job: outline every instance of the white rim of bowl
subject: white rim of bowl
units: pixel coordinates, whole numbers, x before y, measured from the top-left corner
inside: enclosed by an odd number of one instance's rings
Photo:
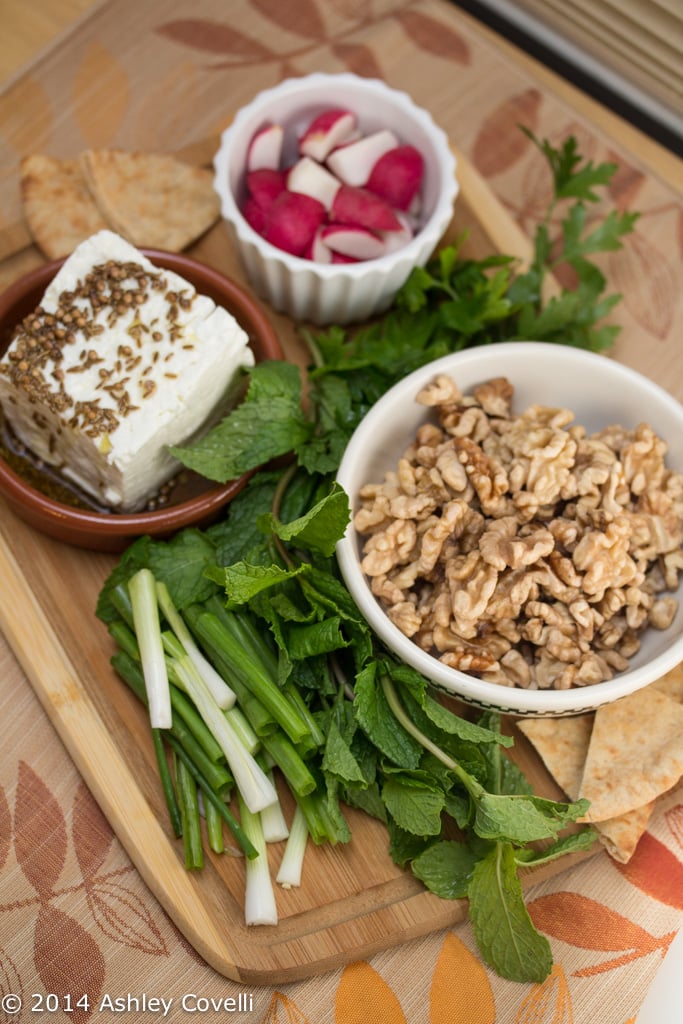
[[[404,634],[384,614],[381,629],[373,627],[380,639],[390,638],[391,647],[403,660],[451,695],[482,705],[503,709],[513,713],[535,713],[552,716],[572,712],[577,714],[627,695],[659,677],[677,665],[683,657],[683,637],[647,664],[600,683],[566,690],[529,690],[488,682],[450,668],[420,648]],[[531,356],[539,351],[552,352],[556,358],[569,360],[583,359],[589,365],[609,357],[598,353],[541,342],[500,342],[484,348],[474,348],[447,355],[414,371],[387,391],[368,412],[347,445],[337,475],[337,482],[348,491],[345,480],[350,468],[367,444],[366,432],[371,433],[375,420],[384,415],[380,403],[385,399],[414,399],[417,382],[423,382],[428,367],[432,377],[457,361],[462,365],[483,359],[493,361],[503,345],[508,353]],[[346,584],[361,612],[369,623],[381,608],[360,571],[355,546],[355,532],[350,522],[344,537],[337,543],[336,554]],[[656,399],[683,419],[683,406],[660,386],[629,367],[609,360],[617,376],[649,385]],[[353,508],[355,496],[348,494]]]
[[[440,238],[451,221],[454,203],[459,193],[459,185],[456,174],[457,161],[447,136],[426,109],[419,107],[408,93],[389,86],[380,79],[359,77],[351,73],[332,75],[317,72],[300,78],[285,80],[277,85],[261,91],[245,106],[238,111],[230,125],[222,133],[220,146],[214,158],[214,188],[224,204],[223,216],[232,222],[241,240],[250,245],[266,249],[269,258],[278,259],[289,266],[292,271],[314,269],[322,278],[335,277],[357,278],[364,275],[370,267],[380,270],[398,257],[414,260],[419,251],[425,231],[435,231]],[[433,138],[435,148],[443,147],[442,181],[438,199],[430,216],[410,242],[400,249],[375,259],[361,261],[354,264],[323,264],[290,254],[269,243],[252,228],[242,215],[229,184],[228,144],[257,107],[268,103],[272,98],[309,92],[311,87],[337,83],[342,90],[346,86],[368,86],[389,99],[399,99],[424,131]]]

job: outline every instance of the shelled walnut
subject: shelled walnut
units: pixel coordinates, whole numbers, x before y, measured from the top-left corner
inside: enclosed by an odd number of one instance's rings
[[[418,394],[417,401],[431,409],[431,419],[421,426],[395,469],[381,483],[369,482],[360,489],[361,506],[353,519],[357,531],[365,537],[362,566],[374,593],[400,631],[451,667],[509,686],[562,689],[598,683],[627,668],[645,628],[668,629],[677,613],[678,601],[668,592],[676,589],[683,566],[683,475],[666,466],[666,443],[644,422],[631,430],[615,424],[589,436],[570,411],[534,404],[518,415],[512,413],[513,387],[505,377],[486,381],[464,396],[452,378],[440,374]]]

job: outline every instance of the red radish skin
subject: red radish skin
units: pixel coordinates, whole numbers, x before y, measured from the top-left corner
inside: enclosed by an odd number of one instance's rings
[[[345,185],[341,185],[336,193],[330,213],[333,221],[346,224],[358,225],[373,230],[391,232],[401,232],[402,226],[396,215],[388,203],[372,193],[364,189]]]
[[[273,202],[286,188],[286,174],[278,170],[266,168],[262,168],[248,173],[246,179],[247,189],[251,197],[262,209],[267,210]]]
[[[322,203],[327,210],[331,209],[341,185],[338,179],[321,165],[307,156],[300,159],[290,170],[286,178],[286,186],[289,190],[308,195]]]
[[[330,225],[323,227],[321,234],[322,241],[336,253],[359,260],[374,259],[383,255],[385,251],[385,244],[381,237],[369,230],[359,226],[345,225]]]
[[[332,108],[323,112],[312,121],[301,138],[299,144],[299,152],[303,155],[322,163],[331,151],[349,137],[356,127],[356,116],[348,110]]]
[[[246,164],[247,171],[251,171],[265,168],[273,170],[278,169],[281,163],[284,137],[284,131],[282,126],[277,124],[267,124],[254,135],[248,148]]]
[[[257,234],[263,235],[265,230],[267,217],[266,212],[253,197],[247,197],[242,209],[243,216],[247,222]]]
[[[402,145],[385,152],[374,165],[367,180],[366,188],[386,200],[391,206],[399,210],[408,210],[421,187],[424,170],[424,161],[418,150],[410,145]]]
[[[325,208],[320,202],[306,195],[286,190],[272,203],[267,215],[264,237],[268,242],[293,255],[302,256],[310,245],[315,234],[325,218]]]
[[[340,147],[330,154],[327,160],[327,166],[343,183],[354,186],[364,186],[369,179],[372,169],[380,158],[388,151],[398,146],[398,138],[388,129],[383,129],[368,135],[364,136],[356,142]]]

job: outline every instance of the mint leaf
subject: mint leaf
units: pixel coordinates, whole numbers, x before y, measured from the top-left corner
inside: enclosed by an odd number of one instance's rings
[[[329,556],[333,554],[337,541],[343,536],[350,517],[350,506],[348,497],[341,487],[335,483],[330,493],[314,505],[306,514],[291,522],[282,523],[271,512],[259,517],[258,526],[265,533],[273,533],[284,541],[295,542],[300,546]]]
[[[548,975],[552,966],[552,953],[547,939],[538,933],[526,909],[520,882],[516,873],[513,848],[508,844],[498,842],[495,847],[475,865],[468,890],[470,916],[479,948],[485,960],[504,978],[515,981],[542,982]]]
[[[555,837],[562,827],[573,821],[588,809],[587,801],[565,804],[537,797],[484,793],[477,804],[474,826],[477,835],[488,840],[503,840],[522,845],[536,840]]]
[[[464,843],[450,840],[443,840],[430,846],[412,861],[411,868],[416,877],[420,879],[430,891],[445,899],[461,899],[467,897],[475,865],[479,857],[479,853],[474,851]]]
[[[424,777],[420,778],[404,773],[392,773],[386,777],[382,790],[382,798],[389,813],[393,819],[403,830],[419,836],[439,835],[441,831],[441,816],[444,806],[444,793],[439,787],[429,783]]]
[[[355,687],[354,712],[356,720],[365,733],[378,749],[396,765],[406,768],[417,768],[423,749],[402,727],[396,720],[387,703],[381,688],[376,681],[376,664],[372,663],[358,674]]]
[[[305,418],[301,405],[301,385],[298,367],[283,361],[268,361],[255,365],[250,371],[250,381],[246,396],[240,405],[200,440],[188,446],[170,448],[171,453],[184,465],[212,480],[226,482],[258,467],[273,458],[288,453],[310,437],[312,426]]]

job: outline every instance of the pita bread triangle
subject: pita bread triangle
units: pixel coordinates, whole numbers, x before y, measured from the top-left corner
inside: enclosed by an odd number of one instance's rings
[[[108,225],[89,191],[79,161],[56,159],[40,153],[26,156],[21,162],[20,185],[24,215],[30,232],[36,244],[49,259],[57,259],[68,255],[84,240]]]

